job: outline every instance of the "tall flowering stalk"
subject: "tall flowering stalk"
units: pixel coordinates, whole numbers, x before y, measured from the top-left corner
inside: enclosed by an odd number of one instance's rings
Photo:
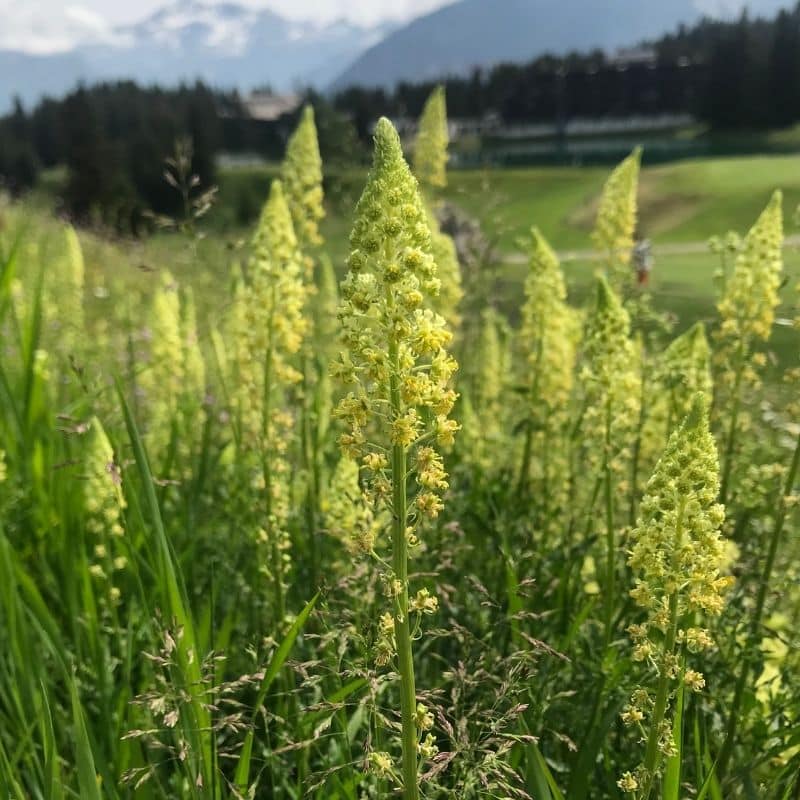
[[[300,250],[307,256],[310,250],[321,245],[323,240],[318,226],[325,216],[323,201],[322,165],[313,108],[307,105],[303,110],[299,124],[289,139],[281,171],[281,179],[292,220],[294,230]]]
[[[85,464],[84,489],[86,516],[85,527],[92,540],[93,558],[88,572],[105,588],[105,595],[112,610],[120,598],[120,590],[115,581],[115,574],[125,569],[127,563],[119,545],[120,538],[124,535],[123,514],[126,504],[122,490],[121,474],[115,461],[112,446],[99,420],[94,416],[89,423],[87,451]]]
[[[757,368],[763,364],[763,355],[753,351],[758,341],[765,342],[769,339],[779,298],[778,294],[783,267],[782,251],[783,239],[782,194],[777,190],[743,241],[731,275],[726,281],[717,307],[722,321],[717,335],[722,345],[717,354],[721,365],[720,384],[727,401],[728,426],[723,457],[723,469],[721,491],[722,503],[728,498],[737,432],[739,428],[742,396],[745,386],[758,384]]]
[[[286,455],[295,421],[286,404],[286,392],[301,381],[303,375],[296,367],[296,356],[302,345],[307,326],[303,311],[307,293],[303,282],[301,257],[281,183],[274,181],[253,239],[251,258],[248,267],[248,282],[237,285],[231,321],[237,379],[233,399],[240,444],[245,462],[254,466],[253,482],[263,500],[263,525],[257,538],[268,554],[262,565],[272,580],[278,617],[284,617],[285,580],[290,561],[288,532],[290,467]]]
[[[191,290],[185,290],[182,297],[176,281],[169,272],[163,272],[153,297],[149,325],[150,347],[150,362],[138,376],[138,382],[145,394],[148,412],[148,437],[152,452],[163,457],[174,441],[177,455],[184,459],[190,455],[190,449],[203,418],[202,408],[206,378],[204,358],[199,345],[194,299]]]
[[[763,620],[778,553],[787,519],[799,500],[795,488],[800,470],[800,430],[795,435],[794,448],[780,493],[775,503],[772,527],[766,546],[766,551],[756,593],[756,598],[749,623],[744,655],[741,662],[727,721],[724,741],[717,759],[717,774],[724,778],[735,746],[738,728],[742,718],[742,705],[753,665],[751,655],[759,652]],[[800,367],[788,371],[787,377],[794,392],[793,398],[787,405],[787,412],[796,424],[800,414],[800,402],[797,398],[796,386],[800,373]],[[800,316],[795,321],[795,328],[800,330]]]
[[[583,346],[584,363],[580,375],[584,390],[585,410],[583,424],[590,460],[598,474],[596,488],[602,488],[605,508],[606,543],[605,583],[604,587],[606,636],[610,638],[616,589],[616,565],[617,551],[615,525],[616,487],[628,471],[626,467],[631,455],[631,446],[639,416],[640,396],[636,354],[630,335],[629,315],[606,280],[601,277],[597,284],[596,302],[587,322]]]
[[[323,240],[318,226],[325,216],[322,165],[313,108],[309,105],[304,108],[298,125],[288,142],[281,172],[287,202],[291,215],[298,248],[303,260],[305,286],[312,312],[309,321],[312,334],[305,339],[302,356],[302,413],[300,423],[300,451],[305,487],[304,508],[311,559],[311,576],[313,584],[317,582],[318,566],[317,539],[320,514],[320,499],[322,490],[319,406],[319,389],[324,388],[319,376],[327,367],[326,359],[315,359],[314,349],[324,351],[330,347],[330,337],[326,343],[324,337],[326,324],[332,319],[328,314],[331,296],[317,291],[327,277],[323,271],[327,266],[323,258],[316,257]]]
[[[628,562],[637,577],[631,596],[645,614],[645,621],[628,627],[634,644],[633,659],[648,664],[658,677],[654,696],[647,688],[636,688],[622,716],[624,723],[641,729],[646,741],[644,761],[634,773],[626,772],[617,783],[624,791],[632,793],[638,800],[649,800],[658,782],[663,759],[676,754],[669,711],[671,701],[680,682],[695,692],[706,686],[703,674],[684,666],[683,653],[695,654],[712,645],[709,632],[693,623],[699,615],[718,616],[724,607],[723,595],[732,580],[719,574],[725,547],[719,531],[724,520],[724,508],[717,501],[719,489],[719,464],[715,443],[709,429],[706,396],[697,394],[682,425],[671,435],[663,455],[647,485],[636,526],[631,535],[632,545]]]
[[[558,258],[537,228],[532,228],[529,249],[530,266],[524,289],[525,299],[522,309],[522,322],[519,337],[520,348],[526,359],[527,391],[525,400],[527,422],[518,485],[520,494],[524,494],[528,486],[534,449],[538,450],[541,461],[541,496],[548,506],[566,485],[553,485],[560,471],[555,467],[564,455],[556,442],[568,421],[567,411],[574,383],[574,372],[579,326],[576,312],[566,303],[566,288]]]
[[[591,235],[593,244],[602,254],[605,262],[608,279],[616,291],[620,291],[630,282],[630,264],[637,221],[637,193],[642,149],[638,147],[614,169],[604,185],[594,228]]]
[[[463,296],[461,272],[454,240],[440,228],[436,212],[436,192],[447,185],[447,167],[449,139],[445,92],[444,87],[438,86],[431,93],[425,104],[419,123],[419,127],[414,148],[414,169],[421,186],[428,211],[428,222],[431,232],[432,252],[438,267],[438,276],[441,283],[440,291],[433,302],[433,308],[445,318],[452,331],[458,331],[461,321],[458,308]]]
[[[668,407],[667,422],[667,435],[689,413],[696,394],[701,391],[707,397],[712,397],[713,381],[711,371],[710,350],[703,323],[699,321],[687,331],[675,339],[665,350],[658,371],[658,379],[666,394]]]
[[[382,118],[375,129],[374,164],[356,210],[347,275],[341,286],[342,303],[340,313],[344,350],[332,367],[335,375],[352,389],[339,404],[336,412],[348,428],[339,441],[345,453],[359,459],[369,474],[368,486],[373,502],[390,510],[392,522],[391,562],[382,561],[391,609],[380,624],[383,638],[378,654],[378,663],[387,663],[396,650],[396,664],[400,677],[402,734],[402,787],[405,800],[419,799],[419,757],[429,757],[437,751],[431,734],[421,741],[419,733],[432,727],[432,716],[416,702],[411,616],[436,610],[436,600],[424,588],[409,600],[408,552],[418,544],[423,521],[437,517],[443,507],[441,495],[449,486],[437,445],[451,445],[458,424],[447,418],[457,397],[448,384],[457,364],[445,349],[451,337],[443,319],[429,308],[430,297],[438,292],[437,266],[430,252],[430,233],[417,184],[404,159],[399,138],[389,120]],[[394,772],[386,754],[375,753],[372,763],[385,774]],[[384,543],[375,541],[375,551]]]
[[[443,86],[437,86],[431,93],[425,104],[420,118],[414,150],[413,164],[415,173],[425,190],[444,188],[447,184],[446,166],[448,159],[449,132],[447,118],[445,90]]]

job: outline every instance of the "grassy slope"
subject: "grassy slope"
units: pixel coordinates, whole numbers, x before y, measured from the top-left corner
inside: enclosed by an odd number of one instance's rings
[[[793,156],[765,156],[684,161],[643,169],[640,190],[641,223],[644,232],[657,242],[684,242],[704,240],[714,233],[723,233],[730,229],[745,231],[753,221],[776,187],[784,190],[787,211],[791,213],[800,204],[800,158]],[[586,248],[599,192],[607,174],[606,168],[541,168],[478,172],[472,171],[452,172],[448,196],[472,214],[484,220],[489,231],[497,237],[503,251],[513,249],[515,239],[533,224],[538,225],[557,249]]]

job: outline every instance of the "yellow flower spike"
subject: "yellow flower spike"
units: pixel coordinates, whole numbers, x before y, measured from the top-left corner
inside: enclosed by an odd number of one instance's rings
[[[771,334],[775,310],[779,302],[778,293],[783,267],[782,249],[783,241],[782,194],[777,190],[745,238],[736,260],[732,274],[726,282],[723,294],[717,305],[722,321],[721,334],[727,339],[749,343],[752,339],[768,340]]]
[[[455,426],[442,411],[452,406],[449,383],[455,364],[445,350],[451,336],[444,319],[430,308],[431,297],[439,291],[436,262],[431,253],[431,238],[426,211],[415,180],[406,164],[397,132],[384,117],[376,125],[373,167],[356,209],[347,274],[341,286],[342,301],[339,313],[344,351],[331,369],[353,391],[336,408],[347,429],[342,440],[343,450],[374,466],[382,454],[391,454],[388,471],[367,474],[367,485],[375,502],[391,512],[392,530],[391,572],[384,579],[391,588],[395,651],[384,637],[375,652],[376,662],[385,666],[395,655],[401,686],[402,758],[402,786],[404,800],[419,800],[418,743],[415,682],[409,617],[408,548],[418,543],[421,517],[437,515],[442,508],[438,493],[447,481],[432,442],[452,440]],[[420,492],[409,497],[410,477],[419,479]]]
[[[65,326],[69,332],[72,347],[76,342],[76,338],[84,335],[84,298],[85,266],[83,254],[78,236],[73,226],[69,225],[65,229],[65,263],[63,281],[64,286],[60,288],[59,305],[59,315],[65,322]]]
[[[147,421],[147,432],[151,454],[163,454],[168,446],[171,436],[173,419],[177,412],[184,385],[184,350],[178,286],[170,272],[163,272],[159,279],[159,284],[153,295],[149,321],[150,339],[150,363],[139,375],[139,383],[144,392],[148,410]]]
[[[587,320],[583,343],[583,365],[580,376],[587,403],[584,429],[590,452],[590,459],[597,465],[608,442],[612,448],[612,456],[618,454],[629,446],[639,412],[640,398],[636,351],[630,336],[630,317],[605,278],[599,278],[597,284],[596,302]]]
[[[555,526],[559,525],[556,510],[564,502],[569,478],[569,462],[561,435],[568,418],[569,402],[573,387],[574,369],[579,332],[577,313],[566,304],[566,289],[558,258],[538,229],[533,227],[529,247],[529,272],[524,286],[525,301],[522,308],[522,320],[518,338],[519,349],[525,359],[528,391],[524,399],[524,416],[527,423],[518,487],[521,494],[527,490],[533,468],[536,486],[535,496],[542,498],[541,518]]]
[[[664,352],[661,364],[658,369],[658,381],[665,391],[668,397],[670,428],[678,424],[689,412],[695,395],[699,392],[711,397],[713,386],[710,359],[711,354],[703,323],[699,322],[672,342]]]
[[[289,140],[281,172],[281,176],[295,231],[301,250],[305,253],[311,248],[321,245],[323,240],[319,230],[319,224],[325,216],[323,201],[322,167],[313,108],[309,104],[303,110],[299,124]]]
[[[86,513],[85,528],[95,541],[92,545],[95,561],[90,567],[90,572],[99,579],[106,580],[115,572],[125,568],[127,561],[116,552],[115,539],[124,534],[124,520],[123,513],[126,503],[122,489],[122,476],[114,458],[113,448],[99,419],[91,417],[87,439],[83,489]],[[113,604],[120,599],[119,590],[110,584],[106,589],[109,601]]]
[[[594,246],[602,253],[605,260],[609,279],[616,290],[620,291],[630,279],[630,261],[637,221],[637,193],[642,149],[638,147],[613,170],[603,188],[594,229],[591,235]]]
[[[429,213],[429,222],[431,229],[431,240],[432,254],[437,265],[440,284],[437,296],[432,302],[433,308],[444,317],[451,331],[457,331],[461,324],[461,316],[458,310],[459,305],[463,297],[461,270],[454,241],[449,235],[441,231],[434,214]]]
[[[248,280],[238,279],[234,282],[234,299],[229,325],[232,340],[231,371],[235,376],[232,400],[235,423],[240,432],[238,464],[250,472],[260,505],[257,512],[263,515],[263,534],[256,540],[265,551],[262,555],[264,570],[271,578],[276,616],[284,622],[286,579],[291,564],[288,522],[292,476],[286,452],[293,439],[295,417],[287,405],[287,392],[303,378],[295,363],[309,327],[304,312],[307,294],[303,279],[303,262],[281,182],[276,180],[272,185],[254,234],[248,269]]]
[[[658,675],[657,691],[653,705],[640,703],[641,689],[635,692],[626,711],[630,715],[633,709],[646,717],[649,727],[644,761],[637,773],[642,789],[641,800],[649,800],[662,763],[674,750],[668,716],[670,700],[680,674],[681,653],[684,643],[689,653],[710,645],[710,637],[701,629],[683,626],[697,616],[718,616],[724,607],[723,594],[730,580],[719,575],[724,555],[724,544],[719,532],[724,520],[724,509],[717,501],[720,482],[716,445],[709,429],[707,403],[704,395],[698,392],[684,421],[672,435],[647,485],[637,524],[631,535],[631,548],[628,562],[637,578],[631,597],[647,614],[646,623],[630,628],[637,652],[646,651],[646,657],[656,668]],[[691,690],[700,691],[705,684],[702,674],[688,668],[682,677]]]
[[[443,86],[437,86],[431,93],[424,106],[419,122],[418,131],[414,148],[414,171],[421,184],[427,188],[444,188],[447,184],[446,167],[448,159],[449,136],[447,118],[445,90]]]

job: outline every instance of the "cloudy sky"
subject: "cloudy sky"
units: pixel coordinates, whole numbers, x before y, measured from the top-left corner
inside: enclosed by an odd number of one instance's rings
[[[50,52],[67,49],[77,40],[93,34],[102,37],[108,29],[114,25],[138,21],[147,15],[167,4],[179,4],[179,0],[138,0],[134,3],[124,0],[50,0],[0,0],[0,48],[22,49],[34,52]],[[241,4],[256,7],[267,7],[289,18],[330,20],[345,17],[353,21],[372,23],[385,19],[404,20],[446,4],[453,0],[232,0]],[[204,0],[213,4],[221,0]]]

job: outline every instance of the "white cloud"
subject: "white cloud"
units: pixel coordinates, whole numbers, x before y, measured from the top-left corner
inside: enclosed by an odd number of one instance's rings
[[[121,0],[82,0],[77,4],[65,7],[60,0],[0,0],[0,48],[21,49],[34,53],[50,53],[68,50],[78,43],[108,41],[114,37],[114,26],[140,21],[165,5],[179,5],[180,0],[137,0],[136,4]],[[227,0],[254,8],[269,8],[289,19],[328,22],[343,17],[351,21],[372,24],[387,19],[404,21],[442,6],[454,0]],[[224,0],[197,0],[214,5]]]

